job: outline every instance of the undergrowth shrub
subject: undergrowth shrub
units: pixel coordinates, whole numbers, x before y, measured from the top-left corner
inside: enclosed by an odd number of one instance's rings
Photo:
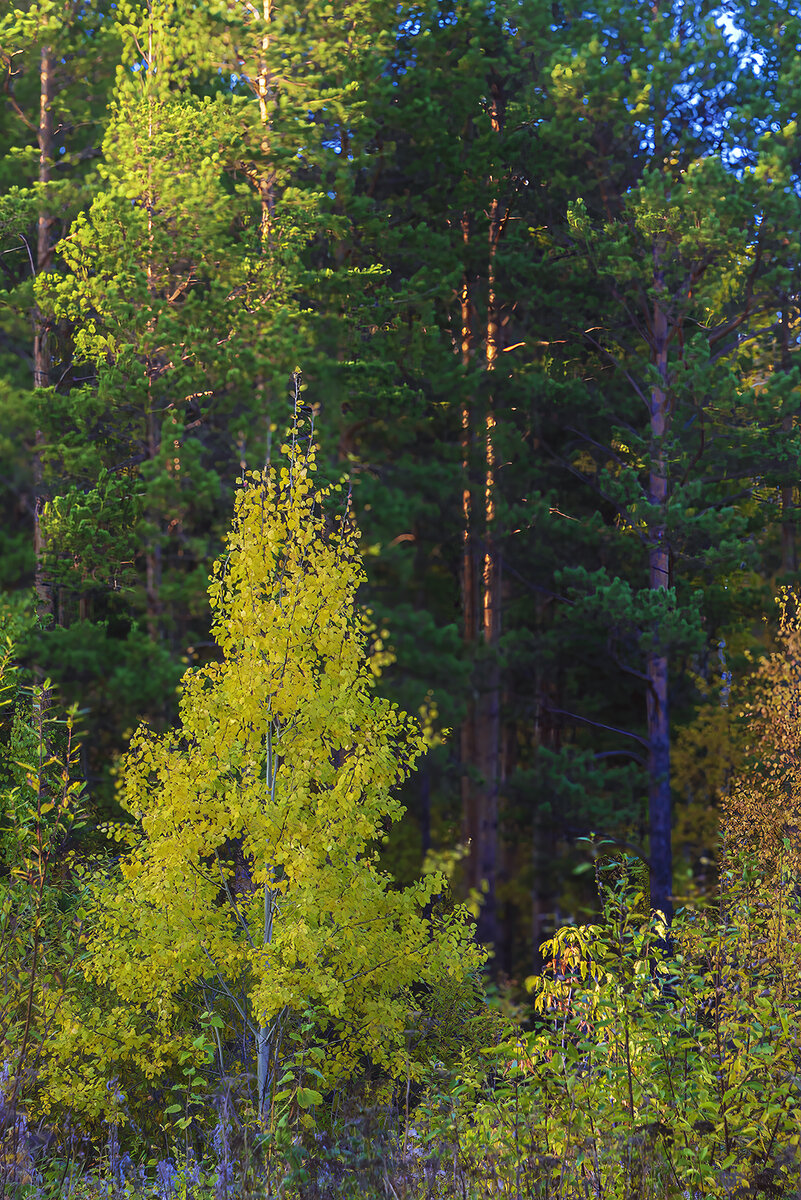
[[[595,863],[602,915],[594,925],[563,927],[543,948],[547,969],[527,982],[534,999],[530,1032],[509,1026],[504,1040],[464,1059],[450,1078],[434,1078],[414,1117],[414,1136],[425,1161],[439,1164],[425,1195],[504,1195],[559,1200],[602,1196],[608,1200],[642,1200],[796,1196],[801,1194],[801,894],[797,880],[801,854],[801,632],[798,598],[787,590],[779,597],[780,619],[775,650],[763,659],[750,699],[738,714],[750,743],[750,753],[723,800],[717,901],[704,908],[679,910],[670,929],[650,906],[640,860],[628,857]]]
[[[446,1166],[437,1194],[503,1194],[559,1200],[595,1196],[616,1200],[698,1197],[797,1195],[801,1180],[798,1146],[801,1129],[801,913],[793,876],[781,869],[768,881],[741,855],[725,860],[719,908],[700,913],[680,911],[669,934],[659,914],[643,915],[641,892],[633,890],[624,870],[599,879],[603,916],[596,925],[562,928],[545,947],[550,963],[542,975],[531,980],[536,1028],[484,1049],[483,1062],[466,1059],[447,1088],[438,1081],[416,1113],[417,1139]]]
[[[0,654],[0,1199],[23,1186],[32,1185],[37,1176],[34,1159],[52,1140],[52,1131],[36,1125],[38,1078],[48,1051],[48,1041],[63,1001],[78,986],[80,942],[80,886],[71,878],[73,837],[86,818],[83,786],[77,778],[78,745],[75,736],[76,710],[63,714],[52,705],[49,683],[25,687],[12,663],[13,648],[9,641]]]

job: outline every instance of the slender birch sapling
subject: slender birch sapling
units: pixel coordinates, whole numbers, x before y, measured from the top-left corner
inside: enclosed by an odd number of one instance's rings
[[[481,963],[481,952],[472,945],[469,917],[461,907],[433,922],[424,913],[442,882],[431,875],[401,890],[379,869],[376,846],[404,809],[394,793],[424,750],[424,737],[415,720],[375,693],[382,648],[354,601],[364,576],[356,529],[347,505],[335,520],[324,515],[333,489],[316,487],[313,440],[301,451],[301,420],[296,421],[284,466],[244,474],[236,495],[235,516],[224,553],[213,569],[209,590],[219,661],[186,671],[181,686],[179,727],[160,736],[142,726],[133,738],[120,778],[119,800],[137,824],[118,834],[129,843],[118,880],[104,886],[98,898],[98,924],[89,946],[87,973],[115,995],[108,1018],[119,1029],[122,1011],[156,1014],[158,1030],[150,1039],[131,1038],[122,1055],[146,1073],[170,1058],[166,1048],[192,995],[217,993],[228,1011],[237,1010],[254,1055],[260,1116],[266,1117],[281,1024],[287,1013],[313,1009],[326,1029],[325,1075],[330,1081],[347,1077],[364,1054],[391,1074],[409,1069],[404,1034],[409,1019],[411,983],[449,977],[449,986]]]

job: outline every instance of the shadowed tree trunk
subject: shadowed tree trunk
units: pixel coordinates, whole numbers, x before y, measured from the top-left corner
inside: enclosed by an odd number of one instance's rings
[[[670,778],[670,735],[668,701],[668,656],[658,647],[648,651],[647,662],[648,687],[647,708],[649,755],[649,805],[651,905],[672,917],[672,857],[671,840],[672,812]],[[661,242],[657,241],[654,248],[654,288],[656,295],[653,312],[653,362],[659,379],[650,391],[650,439],[649,501],[659,513],[650,531],[649,562],[649,586],[655,590],[668,589],[670,582],[670,555],[665,524],[668,495],[668,467],[665,443],[669,422],[668,319],[660,296],[664,289]]]
[[[782,514],[781,531],[782,571],[786,574],[796,574],[798,570],[798,559],[794,510],[795,480],[785,484],[781,489],[781,504]],[[790,299],[786,297],[782,312],[780,334],[781,371],[789,373],[793,366],[790,348],[791,340],[791,318],[789,309]],[[795,417],[789,412],[782,418],[782,431],[788,434],[793,431]]]
[[[35,587],[39,620],[44,626],[51,625],[55,612],[53,583],[47,579],[44,538],[41,523],[42,510],[47,500],[41,454],[45,439],[43,431],[36,429],[33,466],[34,484],[34,525]],[[40,109],[38,133],[39,159],[39,182],[43,185],[50,183],[54,145],[54,118],[52,106],[55,90],[55,57],[51,48],[46,46],[41,49],[40,70]],[[50,358],[48,322],[36,305],[33,311],[34,333],[33,371],[35,389],[41,389],[50,386]],[[51,265],[53,251],[52,240],[53,218],[46,210],[39,213],[35,266],[37,275],[47,271]]]

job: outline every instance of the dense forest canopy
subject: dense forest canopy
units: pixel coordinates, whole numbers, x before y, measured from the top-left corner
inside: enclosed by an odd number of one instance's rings
[[[382,1060],[375,1041],[343,1042],[339,1070],[352,1069],[360,1051],[396,1067],[402,1016],[392,992],[458,978],[475,978],[483,955],[499,993],[520,1002],[525,979],[543,968],[542,943],[598,909],[589,863],[626,853],[660,921],[717,895],[721,804],[735,827],[771,827],[775,858],[788,828],[732,801],[744,772],[754,772],[753,711],[777,634],[796,645],[772,598],[798,582],[800,467],[799,347],[801,8],[787,0],[578,3],[562,0],[282,3],[277,0],[11,0],[0,20],[0,641],[8,647],[9,715],[3,727],[8,788],[34,786],[36,819],[18,847],[10,800],[5,871],[11,879],[38,834],[41,891],[33,911],[35,967],[41,921],[78,904],[100,958],[86,978],[126,991],[107,940],[119,921],[144,962],[145,883],[160,852],[149,842],[176,754],[175,839],[191,839],[178,808],[225,776],[190,766],[221,718],[229,662],[241,663],[220,621],[213,565],[234,551],[243,496],[267,488],[276,529],[311,530],[306,584],[320,587],[338,520],[346,550],[339,600],[357,624],[340,636],[375,666],[376,691],[361,717],[319,710],[320,774],[285,812],[299,839],[292,852],[252,850],[250,827],[209,816],[205,842],[172,861],[174,887],[219,857],[231,946],[215,943],[222,1009],[203,983],[207,1033],[238,1019],[258,1050],[261,1118],[281,1016],[305,987],[334,1021],[369,1011],[392,1032]],[[376,757],[363,828],[342,833],[386,917],[385,940],[408,945],[410,975],[376,985],[380,1002],[320,983],[307,987],[279,937],[286,990],[267,1004],[261,965],[240,996],[231,980],[254,922],[247,905],[312,886],[304,804],[336,788],[360,738]],[[157,1037],[142,993],[125,1070],[154,1054],[165,1072],[192,1027],[181,988],[201,987],[202,967],[188,948],[160,1000]],[[61,1004],[51,1077],[51,1108],[71,1090],[69,1017],[86,1002],[82,991]],[[254,766],[251,722],[225,760],[246,793]],[[297,519],[296,469],[312,462],[314,504]],[[112,1053],[81,1101],[97,1119],[101,1073],[124,1070]],[[321,695],[335,659],[328,644],[308,668]],[[143,878],[139,909],[122,901],[118,871]],[[305,915],[299,945],[330,936]],[[123,1003],[102,1018],[119,1032],[131,1015]],[[421,920],[438,928],[429,957],[422,949]],[[331,961],[356,953],[344,932]],[[313,726],[294,771],[309,767]],[[270,738],[296,727],[283,712]],[[109,830],[133,848],[123,862]]]
[[[713,856],[716,799],[736,750],[728,681],[745,682],[772,594],[797,571],[797,16],[792,5],[617,4],[606,9],[540,4],[272,6],[175,3],[147,5],[23,4],[4,16],[2,393],[3,618],[22,662],[87,712],[82,769],[97,814],[115,812],[109,772],[138,721],[170,722],[182,667],[213,656],[205,591],[207,570],[221,543],[237,474],[268,459],[288,423],[290,376],[300,366],[332,479],[348,474],[370,568],[363,600],[387,628],[397,657],[382,686],[414,711],[426,703],[452,731],[405,794],[410,816],[387,864],[411,880],[428,852],[465,846],[459,886],[482,899],[478,932],[507,974],[524,970],[558,915],[584,902],[569,883],[576,837],[593,829],[636,845],[649,864],[657,908],[704,885],[703,861]]]

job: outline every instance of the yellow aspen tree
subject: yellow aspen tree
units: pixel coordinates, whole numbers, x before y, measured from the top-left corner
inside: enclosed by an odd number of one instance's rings
[[[747,732],[748,750],[727,792],[722,797],[724,841],[728,857],[744,854],[755,858],[765,879],[789,870],[797,877],[801,861],[799,834],[801,827],[801,606],[798,593],[785,587],[777,598],[779,618],[775,649],[761,660],[753,681],[753,695],[739,714]]]
[[[344,1079],[364,1054],[392,1075],[409,1070],[405,1045],[412,982],[448,979],[448,988],[482,963],[482,952],[472,945],[470,919],[462,908],[432,919],[430,905],[443,880],[431,875],[401,890],[379,867],[377,845],[404,808],[394,793],[426,748],[419,723],[374,691],[384,647],[354,601],[365,576],[358,550],[358,532],[346,502],[336,520],[326,516],[333,490],[315,485],[315,447],[296,418],[284,466],[244,474],[236,493],[235,514],[225,551],[213,569],[209,590],[219,661],[187,671],[182,681],[179,725],[162,735],[142,726],[134,736],[119,779],[119,800],[136,825],[118,834],[129,842],[118,878],[99,888],[95,931],[89,940],[85,972],[110,995],[106,1036],[92,1042],[84,1018],[82,1054],[111,1054],[96,1079],[117,1074],[113,1052],[147,1072],[170,1058],[165,1046],[180,1010],[193,995],[216,993],[240,1014],[255,1061],[259,1114],[266,1119],[282,1020],[293,1011],[316,1011],[326,1031],[325,1078]],[[143,1036],[143,1013],[157,1014],[159,1045]],[[126,1008],[139,1034],[120,1039]],[[121,1052],[96,1049],[123,1041]]]

